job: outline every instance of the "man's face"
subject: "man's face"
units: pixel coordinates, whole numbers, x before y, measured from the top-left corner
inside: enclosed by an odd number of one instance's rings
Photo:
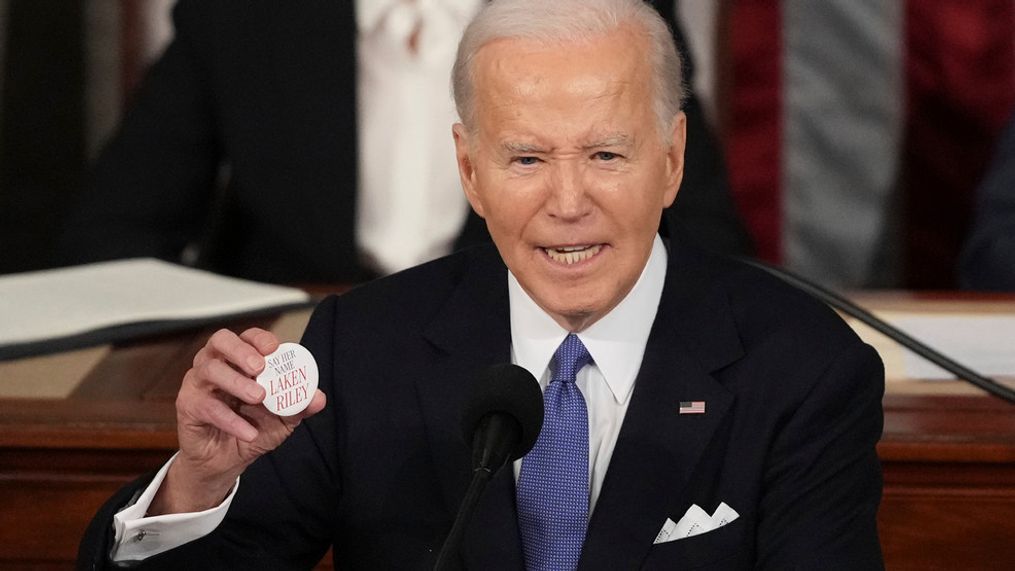
[[[613,309],[634,286],[648,258],[662,210],[673,202],[682,177],[685,124],[682,112],[662,137],[654,108],[646,41],[625,27],[589,42],[555,47],[517,39],[496,40],[482,47],[474,59],[475,122],[473,133],[459,123],[454,129],[460,174],[470,203],[484,219],[503,260],[530,296],[565,329],[579,332]]]

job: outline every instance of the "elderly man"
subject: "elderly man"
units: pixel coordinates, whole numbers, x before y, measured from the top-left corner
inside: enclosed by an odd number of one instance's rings
[[[177,398],[180,452],[148,485],[131,486],[109,502],[83,542],[82,564],[102,566],[106,557],[160,567],[309,568],[333,545],[336,567],[421,568],[432,566],[470,480],[470,451],[459,436],[458,415],[471,382],[490,364],[513,361],[538,377],[546,398],[546,423],[532,452],[493,480],[465,533],[459,561],[469,569],[678,568],[865,569],[881,567],[875,520],[881,481],[875,447],[881,428],[882,367],[875,353],[823,306],[752,269],[702,253],[675,230],[665,239],[657,234],[661,211],[675,199],[684,170],[685,120],[679,106],[680,64],[666,25],[640,0],[498,0],[480,13],[463,36],[455,69],[455,96],[463,122],[454,128],[458,164],[467,198],[486,223],[496,246],[468,250],[323,301],[302,339],[318,360],[323,387],[305,413],[292,419],[272,416],[259,404],[265,393],[253,380],[278,341],[266,331],[218,332],[197,355]]]

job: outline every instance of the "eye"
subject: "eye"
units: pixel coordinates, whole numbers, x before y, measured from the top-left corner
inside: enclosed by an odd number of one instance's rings
[[[529,156],[522,156],[513,158],[513,162],[525,166],[531,166],[536,164],[540,161],[537,157]]]
[[[617,154],[612,152],[606,151],[599,151],[594,154],[592,158],[602,161],[607,161],[605,162],[616,160],[620,156]]]

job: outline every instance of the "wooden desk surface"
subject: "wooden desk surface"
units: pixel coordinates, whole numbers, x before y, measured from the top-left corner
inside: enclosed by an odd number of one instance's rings
[[[190,359],[214,328],[61,354],[0,363],[0,568],[66,568],[75,555],[77,542],[92,514],[116,488],[140,474],[158,467],[176,449],[174,398]],[[883,545],[889,569],[976,568],[1015,568],[1015,447],[1015,415],[1012,406],[958,381],[925,381],[907,378],[899,368],[899,348],[876,333],[861,329],[861,335],[882,353],[888,376],[883,437],[878,449],[884,466],[885,494],[879,516]],[[978,296],[937,294],[869,293],[853,297],[877,313],[1015,313],[1015,296]],[[274,330],[282,340],[297,340],[310,313],[306,310],[277,317],[230,323],[234,330],[256,325]]]

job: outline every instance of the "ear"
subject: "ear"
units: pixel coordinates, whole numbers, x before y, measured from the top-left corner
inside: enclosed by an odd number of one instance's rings
[[[473,147],[468,130],[462,123],[455,123],[452,128],[455,147],[457,164],[464,193],[473,209],[480,217],[484,217],[484,209],[477,189],[476,174],[472,152]]]
[[[664,195],[664,207],[669,207],[675,199],[679,190],[684,171],[684,153],[686,146],[686,115],[681,111],[674,116],[670,137],[668,139],[670,145],[667,154],[667,176],[666,191]]]

